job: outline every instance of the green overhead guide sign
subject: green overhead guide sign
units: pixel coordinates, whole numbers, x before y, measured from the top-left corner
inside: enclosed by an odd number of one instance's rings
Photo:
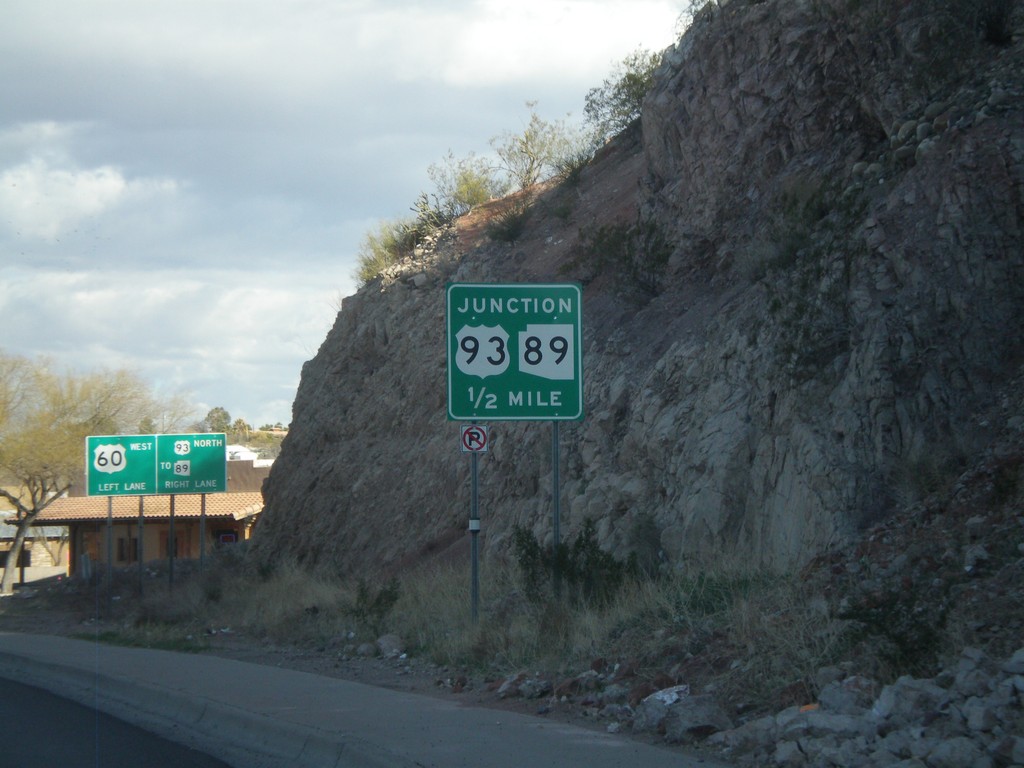
[[[448,284],[446,293],[448,369],[448,417],[453,420],[578,420],[583,418],[581,290],[577,284]]]
[[[86,483],[88,496],[175,494],[218,493],[227,491],[226,453],[226,435],[221,432],[171,435],[91,436],[86,438]]]

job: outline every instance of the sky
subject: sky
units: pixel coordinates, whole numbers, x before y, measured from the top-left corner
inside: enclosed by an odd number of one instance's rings
[[[544,120],[582,121],[585,95],[637,48],[659,51],[675,41],[683,0],[64,0],[4,0],[0,6],[0,352],[43,358],[72,373],[127,369],[137,373],[161,397],[185,396],[200,420],[214,406],[255,425],[289,422],[303,362],[313,357],[334,321],[343,297],[355,292],[354,270],[361,242],[379,223],[409,216],[419,193],[433,191],[427,170],[446,156],[488,155],[491,138],[526,127],[529,101]]]

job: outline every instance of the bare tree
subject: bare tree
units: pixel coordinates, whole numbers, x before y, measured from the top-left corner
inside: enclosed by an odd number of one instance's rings
[[[0,353],[0,495],[14,506],[16,531],[0,583],[0,591],[8,593],[12,591],[18,560],[23,550],[29,527],[46,507],[66,492],[83,470],[85,439],[88,435],[134,433],[140,424],[160,416],[163,410],[136,374],[124,370],[104,371],[81,375],[55,372],[47,360],[34,361]]]
[[[563,121],[548,121],[541,118],[535,110],[536,101],[525,104],[530,111],[530,120],[521,133],[506,132],[490,141],[501,163],[503,169],[518,189],[525,190],[537,183],[558,173],[560,162],[567,155],[575,151],[579,142],[579,131],[571,128]]]

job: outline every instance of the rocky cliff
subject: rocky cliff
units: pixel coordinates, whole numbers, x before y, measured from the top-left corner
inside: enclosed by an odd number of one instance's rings
[[[255,535],[254,554],[264,562],[287,558],[342,572],[383,569],[466,545],[470,463],[457,445],[457,425],[445,419],[445,283],[575,281],[584,285],[585,420],[560,425],[562,531],[571,536],[588,517],[596,522],[601,546],[675,564],[730,556],[777,569],[796,566],[961,473],[1009,420],[1024,429],[1022,398],[1011,386],[1024,361],[1024,56],[1020,40],[979,9],[1009,4],[937,0],[894,3],[848,0],[733,2],[707,7],[664,60],[638,126],[603,149],[575,185],[549,185],[533,194],[524,231],[513,244],[487,239],[482,222],[503,212],[504,200],[476,210],[411,258],[347,298],[317,356],[304,366],[290,430],[264,489],[266,508]],[[550,424],[492,423],[492,449],[479,462],[484,552],[504,553],[514,526],[527,526],[543,539],[551,532]]]

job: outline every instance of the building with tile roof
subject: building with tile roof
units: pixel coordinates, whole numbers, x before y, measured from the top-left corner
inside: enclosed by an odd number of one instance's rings
[[[262,492],[258,489],[270,468],[254,468],[251,461],[228,463],[228,493],[130,496],[67,496],[55,500],[40,513],[33,523],[33,527],[51,529],[58,525],[68,529],[68,575],[87,573],[93,566],[111,561],[116,568],[163,559],[195,559],[220,547],[231,546],[247,540],[263,506]]]

